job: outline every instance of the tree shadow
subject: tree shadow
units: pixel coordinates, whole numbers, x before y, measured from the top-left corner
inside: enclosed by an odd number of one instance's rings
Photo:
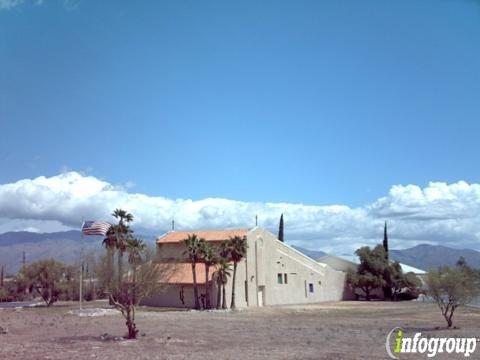
[[[449,328],[445,326],[437,326],[433,327],[402,327],[403,331],[408,333],[413,332],[418,332],[425,333],[432,332],[445,331],[460,330],[460,328],[456,327]]]
[[[66,344],[77,342],[82,342],[86,341],[91,342],[97,342],[101,343],[110,342],[116,342],[127,341],[128,339],[122,336],[116,336],[109,334],[102,334],[104,335],[97,336],[87,335],[56,337],[55,342]]]
[[[102,341],[100,337],[96,336],[85,335],[83,336],[69,336],[57,337],[55,338],[55,342],[64,343],[69,343],[83,341]]]

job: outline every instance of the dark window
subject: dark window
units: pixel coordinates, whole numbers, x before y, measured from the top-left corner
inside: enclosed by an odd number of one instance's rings
[[[285,272],[284,277],[284,284],[287,284],[288,282],[287,275]]]
[[[280,273],[278,273],[277,276],[277,280],[278,284],[283,284],[283,275]]]
[[[313,283],[309,283],[309,292],[312,293],[314,292],[314,284]]]

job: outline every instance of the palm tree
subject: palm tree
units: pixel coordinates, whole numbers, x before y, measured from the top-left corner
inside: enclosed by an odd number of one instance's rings
[[[110,287],[114,273],[113,264],[114,254],[117,240],[115,231],[113,227],[111,227],[108,231],[106,235],[106,237],[103,241],[103,244],[107,251],[107,267],[108,271],[107,282],[108,282],[107,286]]]
[[[119,219],[119,223],[113,227],[115,231],[116,235],[116,247],[118,251],[118,259],[117,257],[118,265],[118,283],[121,284],[121,279],[123,275],[123,254],[127,249],[126,244],[127,240],[131,238],[132,232],[128,224],[133,221],[133,215],[122,209],[116,208],[112,214],[113,217]]]
[[[195,309],[199,310],[200,306],[198,294],[198,287],[196,277],[196,264],[199,260],[200,251],[202,244],[200,243],[206,240],[198,238],[196,234],[192,234],[187,237],[184,241],[186,248],[183,255],[187,255],[189,260],[191,264],[193,278],[194,296],[195,305]]]
[[[131,266],[138,265],[142,260],[142,255],[146,249],[147,247],[146,243],[143,240],[135,238],[131,238],[126,240],[126,247],[128,254],[128,261]]]
[[[147,247],[144,241],[136,238],[131,238],[126,241],[126,247],[128,254],[128,263],[130,264],[132,271],[132,283],[134,284],[133,291],[133,303],[136,304],[136,293],[135,289],[136,279],[136,274],[137,266],[143,261],[142,255]]]
[[[134,218],[132,214],[127,212],[127,211],[122,209],[116,208],[112,214],[115,218],[119,219],[119,223],[123,225],[125,221],[127,223],[128,223],[132,222]]]
[[[211,309],[210,293],[209,276],[209,271],[210,267],[215,265],[218,261],[218,257],[216,252],[213,246],[209,243],[205,241],[202,241],[199,253],[200,260],[204,263],[205,267],[205,289],[206,305],[206,309]]]
[[[227,308],[226,301],[226,292],[225,287],[227,283],[231,270],[231,265],[227,259],[223,257],[218,257],[217,269],[213,275],[216,280],[217,284],[217,300],[216,309],[220,309],[221,306],[223,310]],[[222,297],[222,301],[221,300]],[[222,302],[222,306],[221,303]]]
[[[232,297],[231,298],[231,309],[235,309],[235,285],[237,265],[246,255],[247,249],[248,248],[246,236],[241,237],[239,236],[230,237],[226,242],[222,243],[222,251],[223,255],[229,258],[229,260],[233,262]]]

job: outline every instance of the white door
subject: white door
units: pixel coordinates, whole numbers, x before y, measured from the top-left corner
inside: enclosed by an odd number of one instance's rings
[[[263,307],[264,303],[264,286],[259,286],[258,291],[258,305],[259,307]]]

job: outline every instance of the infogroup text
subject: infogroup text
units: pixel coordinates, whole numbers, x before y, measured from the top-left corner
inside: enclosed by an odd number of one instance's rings
[[[422,336],[422,333],[418,332],[413,335],[413,337],[406,337],[402,328],[396,327],[389,332],[386,341],[386,350],[391,359],[400,359],[399,355],[405,353],[405,354],[410,353],[427,354],[427,357],[432,358],[440,353],[455,354],[463,354],[464,357],[469,357],[475,352],[477,345],[477,337],[465,338],[457,338],[451,337],[447,338],[431,337]]]

